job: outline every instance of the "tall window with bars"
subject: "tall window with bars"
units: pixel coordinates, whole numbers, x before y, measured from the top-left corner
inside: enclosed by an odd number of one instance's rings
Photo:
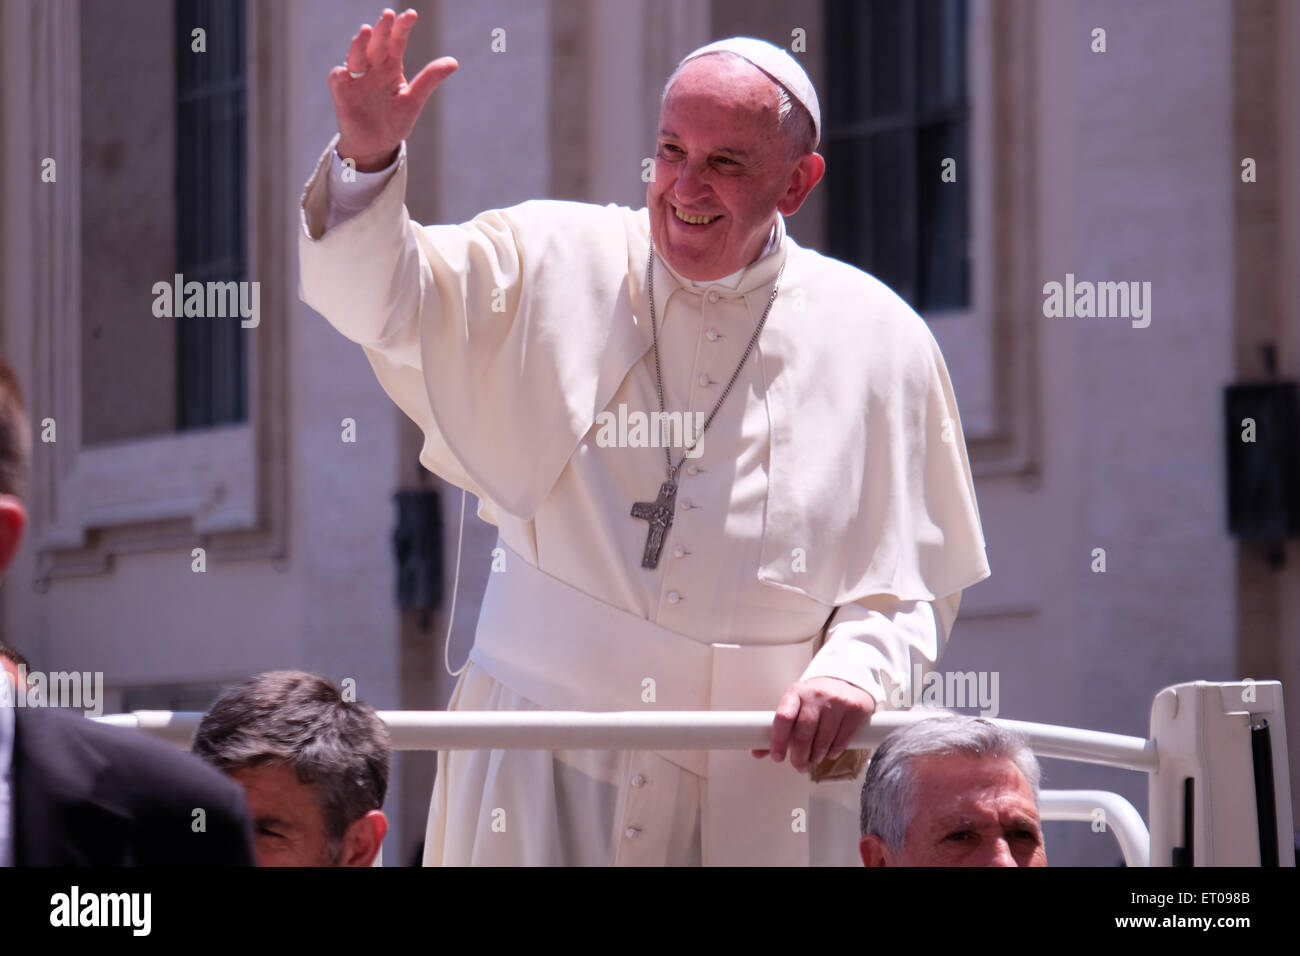
[[[827,71],[822,152],[827,156],[827,244],[829,253],[876,276],[923,314],[967,308],[971,299],[969,123],[966,46],[967,0],[826,0]]]
[[[175,7],[177,42],[175,126],[176,268],[188,281],[244,281],[248,269],[246,126],[247,77],[245,0],[177,0]],[[248,331],[237,321],[211,318],[179,322],[177,341],[177,429],[185,430],[246,421],[248,413]],[[204,31],[206,52],[194,52],[196,28]]]

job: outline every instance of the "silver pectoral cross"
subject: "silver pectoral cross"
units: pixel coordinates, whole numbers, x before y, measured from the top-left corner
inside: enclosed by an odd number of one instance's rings
[[[653,502],[635,502],[631,512],[632,517],[649,521],[648,533],[641,567],[649,569],[657,568],[667,533],[672,523],[677,487],[675,481],[669,480],[661,484],[657,500]]]

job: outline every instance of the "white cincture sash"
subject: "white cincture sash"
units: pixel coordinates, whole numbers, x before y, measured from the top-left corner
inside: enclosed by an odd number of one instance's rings
[[[619,711],[670,710],[774,710],[785,690],[800,677],[813,655],[816,634],[798,643],[775,645],[705,644],[602,602],[542,572],[501,542],[507,553],[505,571],[490,574],[470,659],[503,685],[547,710]],[[701,826],[702,862],[706,865],[809,865],[807,826],[811,780],[785,763],[756,759],[747,751],[676,751],[657,752],[682,768],[704,778]]]

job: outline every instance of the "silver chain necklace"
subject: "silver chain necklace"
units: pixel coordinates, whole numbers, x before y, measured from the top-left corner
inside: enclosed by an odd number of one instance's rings
[[[680,460],[674,466],[668,444],[664,445],[668,479],[661,484],[657,500],[633,503],[632,517],[650,522],[641,567],[649,569],[657,568],[668,531],[672,524],[677,488],[676,478],[678,471],[688,455],[698,444],[734,385],[763,328],[777,296],[784,270],[782,262],[767,304],[738,364],[695,438],[684,451]],[[647,265],[647,285],[654,350],[660,425],[666,420],[660,352],[657,339],[657,319],[654,301],[653,278],[654,249],[651,241]]]

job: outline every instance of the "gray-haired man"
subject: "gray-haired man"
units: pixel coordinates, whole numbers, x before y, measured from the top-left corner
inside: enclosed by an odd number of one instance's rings
[[[871,759],[862,788],[860,853],[865,866],[1047,866],[1038,808],[1039,765],[1022,735],[978,718],[947,714],[920,721],[889,734]]]
[[[192,751],[243,785],[254,826],[256,862],[261,866],[372,866],[388,830],[387,820],[381,809],[387,787],[391,742],[386,726],[368,704],[345,701],[337,687],[323,677],[298,671],[260,673],[222,695],[201,720]]]

